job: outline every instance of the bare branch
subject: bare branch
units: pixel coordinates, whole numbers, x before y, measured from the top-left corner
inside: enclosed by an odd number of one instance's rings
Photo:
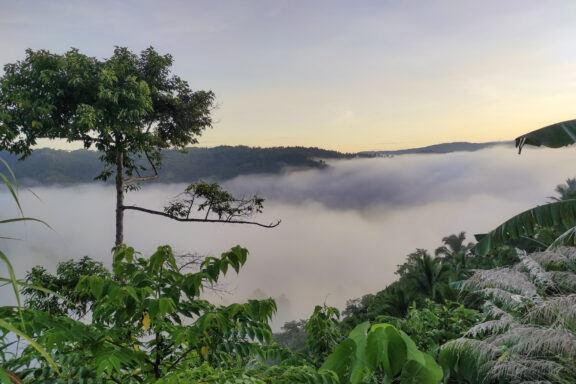
[[[266,224],[250,221],[234,220],[212,219],[190,218],[183,218],[171,215],[164,212],[148,209],[136,206],[123,206],[123,210],[134,210],[156,215],[163,216],[177,221],[184,222],[205,222],[218,223],[241,224],[246,224],[255,225],[266,228],[273,228],[278,226],[281,222],[281,219],[274,223]]]
[[[147,151],[143,151],[148,161],[154,172],[154,175],[147,176],[143,177],[134,177],[127,179],[123,179],[122,182],[124,184],[129,184],[127,183],[146,181],[157,179],[159,175],[158,171],[152,160],[151,160],[149,155]]]

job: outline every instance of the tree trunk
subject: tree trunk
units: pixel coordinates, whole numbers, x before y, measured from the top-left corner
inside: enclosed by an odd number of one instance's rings
[[[116,163],[116,229],[116,236],[115,245],[119,246],[123,244],[124,231],[123,228],[124,206],[123,204],[124,200],[123,183],[123,153],[117,146]]]

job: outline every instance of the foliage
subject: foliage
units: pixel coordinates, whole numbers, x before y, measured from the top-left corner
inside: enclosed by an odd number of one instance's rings
[[[567,178],[565,184],[560,184],[556,186],[555,191],[560,196],[556,197],[550,197],[552,200],[557,201],[576,199],[576,178]]]
[[[214,96],[211,92],[199,91],[194,93],[184,80],[169,73],[174,59],[169,55],[160,55],[151,47],[144,50],[139,56],[122,47],[116,47],[111,58],[100,60],[87,56],[73,49],[60,56],[45,50],[33,51],[28,49],[24,60],[5,65],[5,74],[0,80],[0,95],[2,138],[2,147],[16,153],[27,155],[38,138],[64,138],[70,141],[82,141],[87,149],[93,146],[103,153],[101,159],[107,166],[116,165],[116,154],[122,154],[124,171],[130,176],[138,172],[143,165],[136,165],[136,159],[147,153],[151,165],[159,165],[159,150],[173,146],[181,148],[196,141],[195,136],[211,125],[210,112]],[[110,173],[106,167],[99,177],[106,179]]]
[[[306,320],[293,320],[285,323],[281,328],[282,332],[272,334],[275,342],[293,351],[298,352],[303,352],[306,347],[306,341],[307,337],[305,329]]]
[[[82,318],[87,312],[87,307],[91,297],[89,293],[81,293],[75,289],[82,277],[89,276],[97,276],[104,279],[111,278],[111,274],[104,268],[102,263],[91,260],[86,256],[77,261],[71,260],[59,263],[55,275],[49,274],[43,266],[37,266],[27,273],[26,278],[26,283],[36,286],[41,286],[54,292],[58,292],[65,300],[55,295],[27,287],[24,287],[23,292],[26,297],[25,303],[28,308],[47,312],[54,316],[68,316],[78,318]]]
[[[316,306],[313,313],[304,326],[307,337],[306,341],[306,345],[312,361],[317,367],[322,363],[342,338],[338,324],[340,313],[336,308],[324,306]]]
[[[321,370],[331,370],[337,374],[341,383],[355,384],[368,382],[376,375],[382,375],[383,382],[389,383],[396,379],[401,383],[439,383],[442,378],[442,371],[431,356],[419,351],[414,343],[406,334],[389,324],[376,324],[372,326],[367,322],[357,326],[342,343],[338,345],[322,365]]]
[[[448,267],[441,258],[434,258],[425,250],[419,249],[408,256],[408,261],[399,267],[397,272],[400,276],[408,281],[411,286],[424,297],[428,297],[433,299],[441,301],[452,295],[450,287],[446,283],[450,281]]]
[[[440,354],[440,362],[454,379],[463,380],[469,383],[508,383],[524,381],[535,381],[561,383],[572,383],[576,378],[574,359],[576,355],[576,274],[575,248],[561,248],[553,252],[545,252],[528,255],[520,251],[520,261],[513,267],[482,271],[478,271],[464,284],[463,289],[472,290],[485,297],[485,320],[471,328],[463,337],[449,342],[444,345]]]
[[[156,182],[167,183],[188,183],[203,180],[222,182],[241,175],[254,174],[280,174],[285,168],[312,169],[322,169],[330,166],[323,159],[349,159],[355,155],[313,148],[297,147],[279,147],[265,148],[241,146],[220,146],[211,148],[189,147],[185,152],[169,149],[162,150],[162,169]],[[26,161],[18,161],[16,156],[3,151],[1,155],[17,174],[24,179],[45,185],[58,184],[88,183],[92,181],[94,176],[101,172],[98,152],[86,150],[65,151],[46,148],[34,149]],[[146,165],[145,160],[137,160],[137,164]]]
[[[521,238],[527,236],[540,234],[542,227],[555,227],[560,228],[561,232],[576,226],[576,200],[565,200],[544,205],[533,208],[511,218],[500,225],[495,229],[481,238],[475,249],[479,255],[485,255],[491,250],[507,244],[512,240]],[[544,249],[550,244],[542,244]]]
[[[408,315],[410,310],[427,307],[426,300],[431,300],[441,304],[450,301],[460,300],[456,287],[460,281],[470,275],[473,268],[489,268],[500,263],[507,263],[510,259],[508,253],[504,252],[496,257],[480,257],[472,251],[473,243],[465,243],[465,233],[461,232],[442,238],[443,245],[435,250],[436,257],[431,256],[427,250],[419,249],[408,255],[405,262],[397,267],[396,274],[401,277],[378,293],[366,295],[359,299],[349,300],[343,313],[345,317],[341,323],[343,329],[349,330],[361,323],[367,321],[373,322],[393,318],[400,319]]]
[[[210,113],[214,98],[213,92],[191,90],[188,83],[169,73],[174,59],[169,55],[160,55],[151,47],[141,52],[139,56],[122,47],[116,47],[113,56],[102,61],[83,55],[75,48],[60,56],[45,50],[36,51],[26,50],[26,59],[4,66],[5,75],[0,79],[0,148],[27,157],[38,138],[64,138],[70,141],[82,141],[85,148],[96,147],[105,166],[96,179],[107,180],[115,171],[116,199],[116,246],[123,244],[124,191],[139,189],[139,182],[157,178],[162,149],[171,148],[182,149],[197,142],[196,137],[212,124]],[[139,172],[152,169],[153,175],[142,176]]]
[[[205,285],[214,283],[231,268],[238,272],[246,260],[247,250],[236,247],[217,258],[207,257],[198,272],[182,274],[178,269],[170,247],[163,246],[149,258],[138,257],[132,248],[124,247],[117,248],[114,255],[113,277],[92,275],[81,277],[76,290],[79,298],[84,299],[91,315],[91,324],[85,324],[66,317],[55,317],[46,312],[29,312],[25,327],[32,330],[34,338],[53,354],[55,360],[83,367],[83,377],[99,381],[152,382],[170,373],[199,366],[204,362],[212,366],[229,367],[243,367],[249,360],[262,354],[261,345],[271,342],[271,333],[268,322],[276,308],[273,300],[251,300],[246,303],[217,307],[199,297]],[[59,378],[43,364],[37,365],[34,353],[27,348],[22,355],[9,361],[9,367],[28,380],[34,378],[34,382],[64,382],[77,379],[79,372],[64,370]]]
[[[560,231],[561,236],[551,244],[543,242],[544,249],[550,245],[555,247],[561,244],[576,245],[576,202],[569,199],[571,197],[570,190],[572,181],[567,179],[567,188],[561,185],[556,188],[561,196],[556,202],[536,207],[511,218],[486,235],[482,235],[476,250],[478,254],[485,255],[491,250],[506,244],[509,244],[511,240],[532,236],[536,238],[542,228],[552,228]],[[576,120],[570,120],[551,125],[525,134],[514,139],[520,154],[525,145],[542,146],[557,148],[570,145],[576,143]]]
[[[230,221],[238,217],[245,217],[262,212],[264,199],[254,196],[249,199],[240,199],[236,198],[227,191],[222,190],[221,186],[215,183],[208,183],[204,181],[190,184],[185,190],[181,199],[172,201],[169,205],[164,208],[164,212],[172,216],[188,219],[193,208],[200,212],[205,210],[205,219],[208,219],[210,213],[214,213],[220,220]]]
[[[576,120],[570,120],[551,125],[522,135],[515,139],[515,143],[520,153],[525,145],[541,146],[545,146],[553,148],[558,148],[570,145],[576,142]]]
[[[428,299],[420,307],[412,306],[405,318],[399,319],[390,319],[390,323],[394,324],[397,328],[408,334],[415,343],[419,349],[433,354],[439,346],[450,340],[455,339],[460,337],[480,320],[478,313],[476,310],[466,308],[462,305],[448,300],[444,304],[440,304]],[[380,321],[387,320],[384,316]]]

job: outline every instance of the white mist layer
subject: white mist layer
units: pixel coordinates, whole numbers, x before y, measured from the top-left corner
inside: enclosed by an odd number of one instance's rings
[[[176,252],[192,252],[214,256],[238,244],[250,250],[248,262],[238,276],[229,275],[224,286],[232,293],[220,299],[223,303],[270,296],[279,299],[280,309],[274,324],[277,330],[286,320],[308,318],[315,305],[324,303],[343,308],[346,300],[377,292],[396,279],[394,272],[408,254],[418,248],[433,250],[440,245],[442,237],[465,230],[471,241],[473,233],[485,233],[510,217],[536,205],[546,203],[557,185],[576,174],[574,163],[576,153],[573,149],[553,150],[527,149],[520,157],[511,148],[495,148],[477,152],[440,155],[409,155],[390,158],[332,161],[330,169],[288,172],[273,176],[241,176],[224,184],[237,193],[248,195],[256,193],[266,198],[264,215],[257,219],[263,222],[283,221],[278,228],[268,229],[245,225],[182,223],[134,211],[126,211],[125,242],[148,256],[159,245],[170,244]],[[46,220],[54,230],[48,229],[37,223],[2,225],[2,236],[20,237],[21,241],[0,240],[0,247],[12,261],[20,277],[34,265],[42,265],[53,271],[57,262],[88,255],[109,265],[114,238],[114,189],[95,183],[70,187],[40,187],[33,189],[41,200],[21,189],[21,198],[25,215]],[[184,186],[154,184],[127,195],[126,203],[160,209],[165,202],[183,190]],[[1,218],[13,217],[18,213],[8,193],[0,193]],[[8,302],[13,295],[4,288],[2,302]],[[0,273],[6,277],[6,270],[2,265]]]

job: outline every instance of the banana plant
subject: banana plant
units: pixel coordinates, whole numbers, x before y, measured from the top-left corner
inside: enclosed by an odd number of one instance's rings
[[[576,200],[564,200],[550,203],[530,209],[511,218],[500,225],[488,234],[476,236],[479,241],[476,247],[476,254],[485,255],[491,250],[508,243],[513,240],[535,235],[542,227],[554,227],[563,233],[554,241],[550,244],[542,244],[549,248],[554,248],[560,245],[576,245]],[[525,145],[542,146],[553,148],[559,148],[576,143],[576,119],[562,122],[547,126],[520,136],[515,139],[515,144],[520,154]]]

